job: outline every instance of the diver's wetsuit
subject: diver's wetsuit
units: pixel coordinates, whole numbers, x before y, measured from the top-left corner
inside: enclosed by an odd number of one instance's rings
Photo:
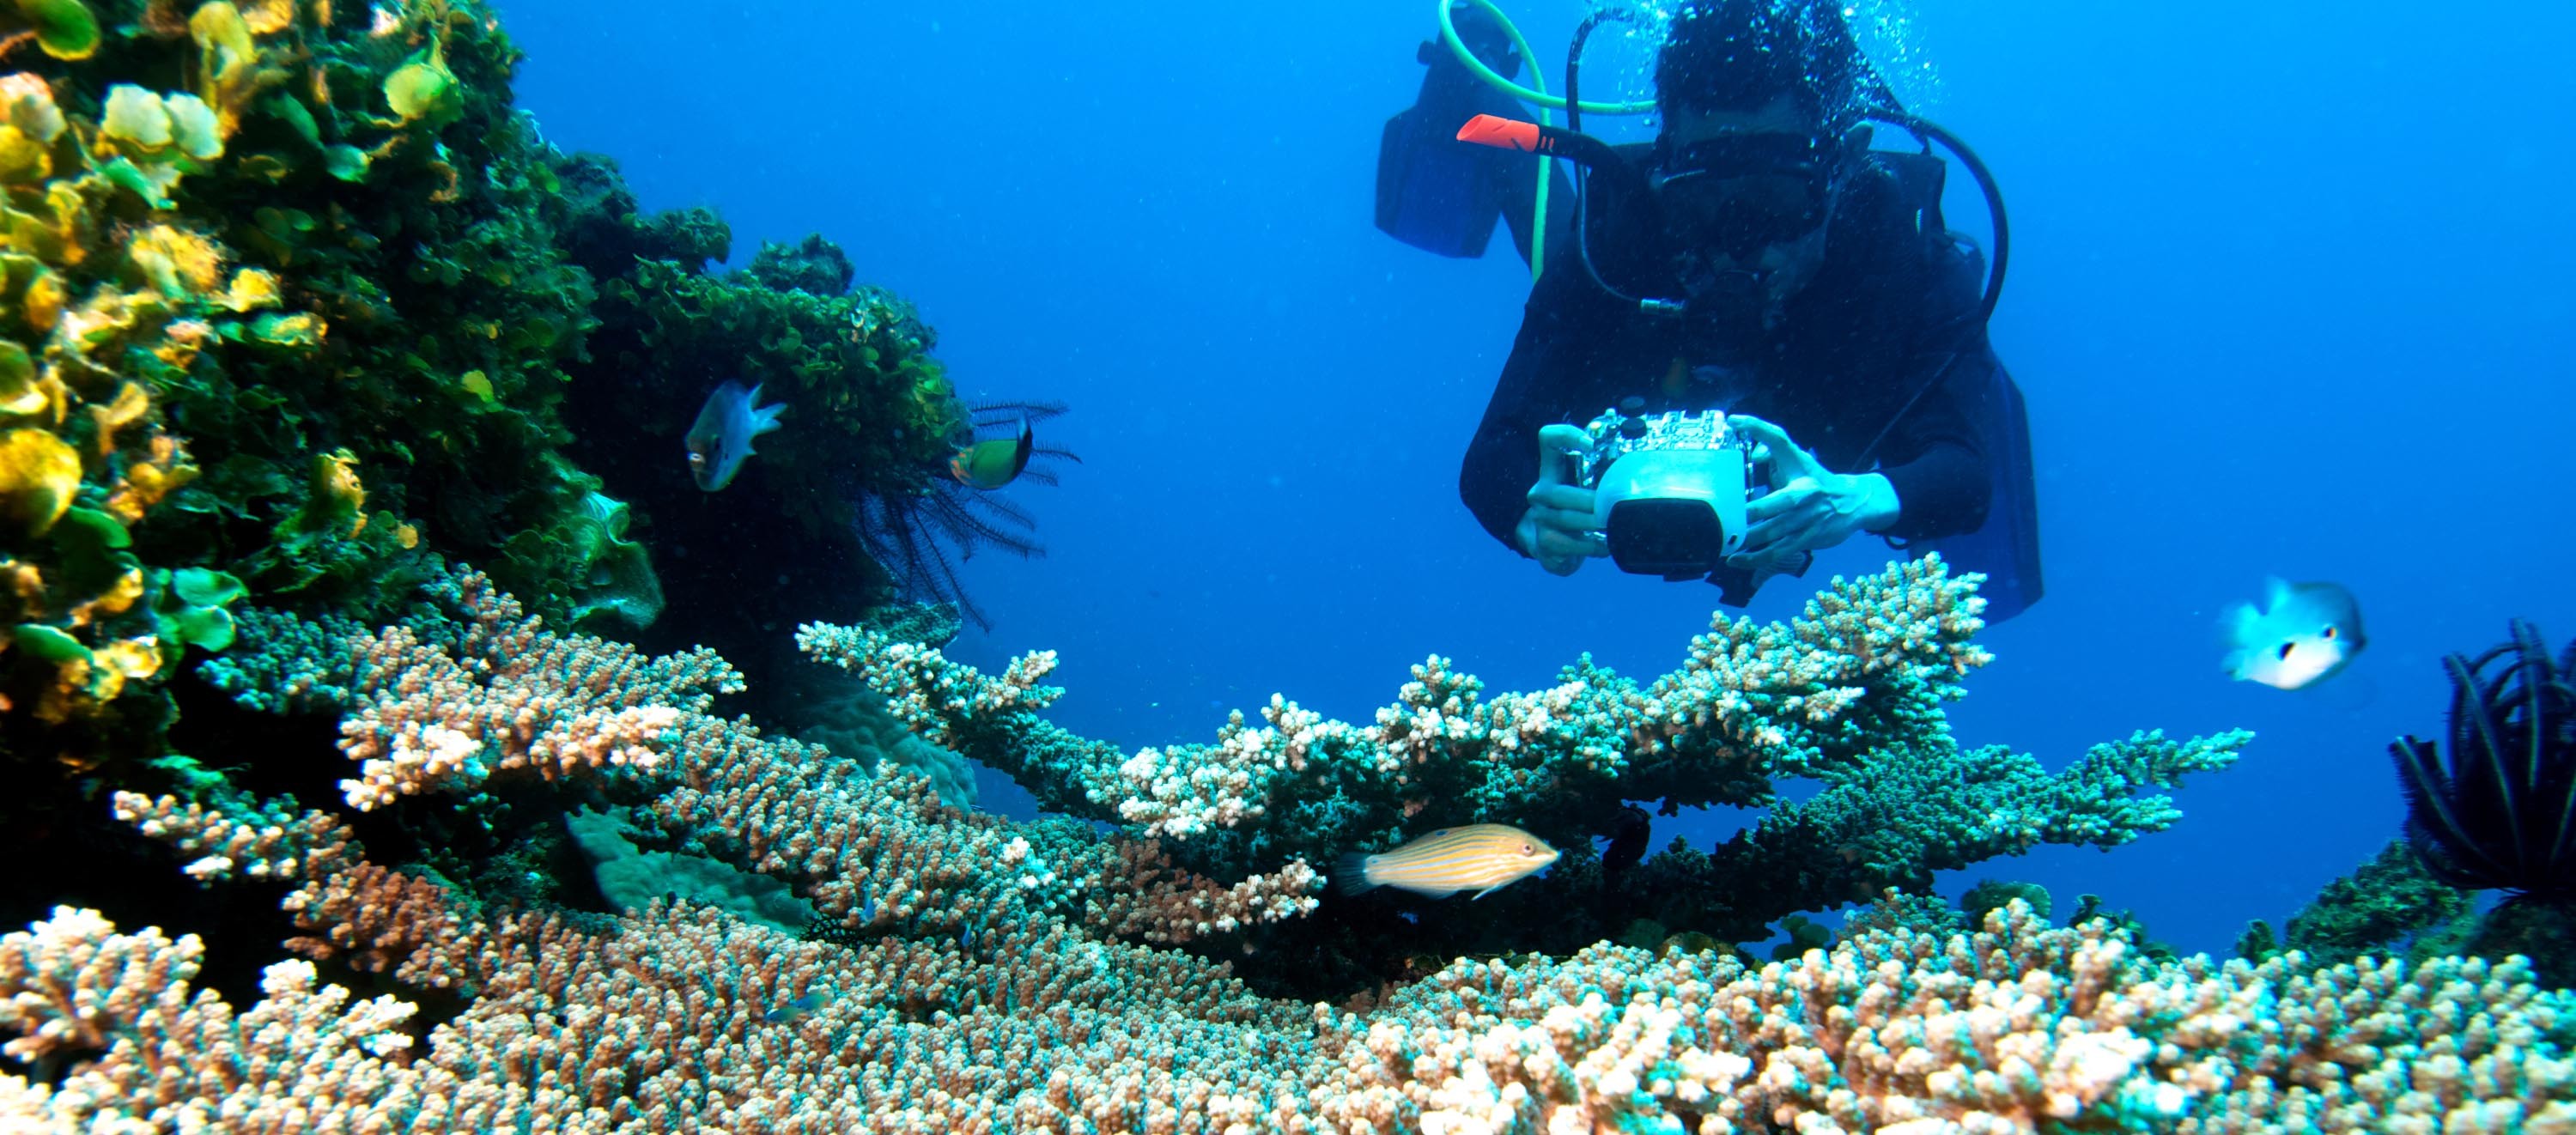
[[[1986,442],[1971,425],[2001,366],[1973,314],[1981,295],[1976,263],[1944,234],[1919,234],[1917,212],[1894,177],[1877,164],[1845,185],[1831,220],[1824,263],[1809,284],[1787,302],[1778,329],[1729,336],[1668,316],[1647,314],[1594,286],[1574,257],[1573,232],[1550,225],[1551,262],[1527,302],[1523,326],[1462,465],[1461,496],[1489,532],[1511,547],[1539,467],[1538,432],[1546,424],[1586,422],[1629,395],[1645,398],[1648,413],[1722,405],[1772,421],[1831,469],[1858,473],[1863,449],[1946,364],[1949,372],[1887,431],[1875,453],[1875,467],[1893,483],[1902,512],[1886,536],[1911,540],[1969,531],[1983,523],[1991,494]],[[1594,263],[1615,281],[1643,255],[1615,264],[1621,249],[1594,228]]]

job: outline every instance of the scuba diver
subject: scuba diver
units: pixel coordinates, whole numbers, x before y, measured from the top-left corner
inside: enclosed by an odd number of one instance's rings
[[[1451,256],[1477,256],[1499,210],[1526,258],[1534,237],[1546,250],[1517,339],[1461,466],[1461,497],[1490,534],[1558,576],[1604,556],[1631,572],[1718,583],[1723,602],[1741,607],[1768,577],[1803,573],[1813,553],[1864,534],[1983,573],[1990,622],[2017,615],[2042,593],[2026,411],[1986,335],[2009,244],[1999,194],[1976,156],[1941,128],[1906,113],[1855,43],[1836,4],[1799,0],[1707,0],[1674,16],[1654,69],[1660,129],[1653,143],[1614,147],[1579,132],[1580,114],[1609,109],[1577,98],[1581,44],[1597,22],[1627,13],[1597,12],[1577,33],[1566,71],[1567,129],[1526,122],[1508,82],[1527,46],[1491,32],[1492,4],[1476,0],[1444,12],[1445,31],[1418,104],[1389,124],[1381,153],[1379,226],[1409,243]],[[1996,233],[1993,265],[1940,214],[1947,165],[1930,150],[1935,140],[1961,159],[1984,190]],[[1540,181],[1531,154],[1573,162],[1572,194]],[[1920,152],[1872,149],[1879,124],[1910,133]]]

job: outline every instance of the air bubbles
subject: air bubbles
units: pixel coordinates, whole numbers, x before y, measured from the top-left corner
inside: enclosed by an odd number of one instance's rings
[[[1764,6],[1772,17],[1816,20],[1838,12],[1860,50],[1905,106],[1921,113],[1938,104],[1942,87],[1940,71],[1923,46],[1918,14],[1920,0],[1850,0],[1835,8],[1809,7],[1804,0],[1767,0]],[[1683,13],[1698,14],[1706,4],[1655,0],[1623,5],[1609,0],[1589,0],[1589,11],[1625,10],[1641,18],[1605,21],[1595,32],[1586,50],[1584,93],[1586,103],[1652,99],[1655,61],[1672,20]],[[1768,53],[1772,46],[1763,42],[1755,50]]]
[[[1586,103],[1653,101],[1655,64],[1672,18],[1694,6],[1657,0],[1628,4],[1591,0],[1590,12],[1625,11],[1636,18],[1606,20],[1595,28],[1586,47],[1581,95]],[[1585,122],[1587,131],[1617,128],[1608,123]],[[1550,72],[1551,81],[1562,72]]]
[[[1913,0],[1855,0],[1841,9],[1858,45],[1889,82],[1900,101],[1920,113],[1939,101],[1941,85],[1938,69],[1925,52]]]

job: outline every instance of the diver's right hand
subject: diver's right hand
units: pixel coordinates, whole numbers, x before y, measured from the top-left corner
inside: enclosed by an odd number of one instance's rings
[[[1590,453],[1592,438],[1579,426],[1560,424],[1544,427],[1539,434],[1540,466],[1537,479],[1527,496],[1528,506],[1515,530],[1516,544],[1550,573],[1561,576],[1574,574],[1586,558],[1607,555],[1606,537],[1595,527],[1596,490],[1573,482],[1574,463]]]

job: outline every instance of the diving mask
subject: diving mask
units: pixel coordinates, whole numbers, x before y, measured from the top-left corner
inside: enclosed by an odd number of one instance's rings
[[[1726,256],[1748,265],[1766,247],[1794,243],[1821,228],[1830,211],[1836,148],[1826,140],[1801,134],[1745,133],[1720,135],[1673,148],[1658,142],[1656,163],[1647,180],[1660,205],[1667,231],[1682,244]]]

